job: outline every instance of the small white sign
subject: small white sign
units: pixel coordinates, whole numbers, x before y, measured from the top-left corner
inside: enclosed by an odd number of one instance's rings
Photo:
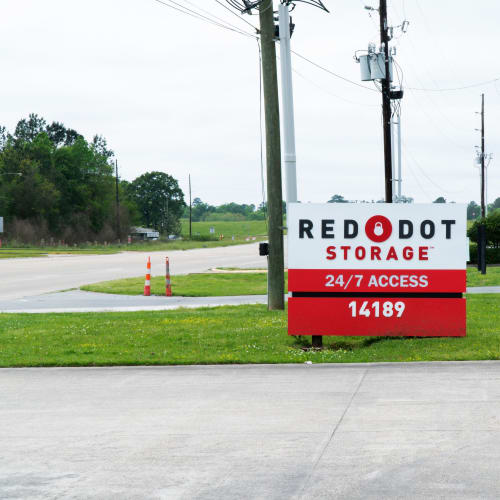
[[[290,203],[288,213],[288,268],[296,269],[465,269],[467,250],[466,227],[466,204],[360,204],[344,203],[308,204]]]
[[[214,234],[215,232],[215,228],[214,227],[210,227],[210,234]]]
[[[0,217],[0,233],[3,233],[3,217]]]

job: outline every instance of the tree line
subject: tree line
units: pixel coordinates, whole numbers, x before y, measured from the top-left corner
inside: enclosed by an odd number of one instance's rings
[[[108,242],[126,239],[133,226],[142,226],[155,229],[166,235],[181,233],[181,217],[190,217],[184,194],[175,178],[163,172],[155,171],[145,173],[132,181],[115,179],[115,153],[109,148],[104,137],[96,135],[89,141],[80,133],[58,122],[47,123],[46,119],[34,114],[18,122],[12,133],[0,126],[0,216],[4,217],[4,238],[21,243],[37,244],[61,241],[70,244],[89,241]],[[214,206],[195,198],[192,207],[193,221],[212,220],[264,220],[266,216],[266,203],[260,205],[231,203]]]
[[[480,219],[481,215],[481,207],[474,201],[470,201],[467,206],[467,220],[473,220]],[[384,200],[371,201],[361,200],[346,200],[343,195],[335,194],[330,198],[329,203],[347,203],[351,202],[356,203],[383,203]],[[491,213],[500,208],[500,197],[495,199],[493,203],[488,204],[488,212]],[[402,203],[413,203],[413,198],[402,196],[395,202]],[[440,196],[433,201],[433,203],[448,203],[448,201],[442,196]],[[454,201],[450,201],[449,203],[455,203]]]
[[[215,206],[203,202],[199,197],[193,199],[191,212],[192,220],[196,222],[199,221],[216,221],[220,220],[229,221],[264,220],[266,217],[266,203],[262,203],[257,207],[253,204],[239,204],[233,202]],[[184,217],[189,218],[189,207],[185,208]]]
[[[114,154],[103,137],[96,134],[90,142],[83,135],[59,122],[48,123],[36,114],[32,114],[26,119],[20,120],[12,133],[0,126],[0,216],[4,217],[6,234],[9,238],[25,243],[38,243],[43,240],[58,239],[70,244],[86,241],[111,241],[126,237],[132,225],[146,225],[168,232],[180,232],[180,218],[185,207],[184,196],[175,178],[162,172],[149,172],[130,182],[123,180],[118,182],[119,205],[116,198],[116,179],[114,173]]]

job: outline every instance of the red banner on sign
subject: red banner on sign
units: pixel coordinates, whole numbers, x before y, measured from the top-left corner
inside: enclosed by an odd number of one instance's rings
[[[372,292],[385,293],[389,292],[406,293],[464,293],[466,289],[466,270],[413,270],[409,269],[395,270],[367,270],[345,269],[328,270],[322,269],[289,269],[288,274],[288,291],[305,292]]]
[[[466,335],[466,300],[461,298],[389,298],[379,297],[375,298],[351,297],[291,297],[288,302],[288,335],[378,336],[411,336],[434,337],[460,337]]]

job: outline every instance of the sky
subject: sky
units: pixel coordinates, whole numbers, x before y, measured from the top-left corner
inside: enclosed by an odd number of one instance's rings
[[[257,40],[188,16],[153,0],[4,0],[0,3],[1,123],[12,131],[19,120],[34,112],[50,121],[58,121],[90,138],[97,133],[105,137],[118,160],[121,178],[131,180],[148,171],[160,170],[177,178],[187,197],[189,173],[192,180],[192,196],[214,205],[230,202],[259,204],[262,200],[259,118],[259,64]],[[403,72],[405,94],[402,102],[403,194],[425,204],[443,195],[448,201],[463,202],[480,199],[478,169],[473,166],[474,146],[479,144],[481,92],[485,94],[486,150],[494,155],[488,170],[488,202],[500,196],[500,81],[455,91],[441,91],[500,78],[500,64],[492,49],[498,47],[499,1],[483,0],[472,3],[459,0],[388,0],[390,25],[399,26],[405,18],[410,24],[406,34],[395,33],[396,59]],[[348,199],[378,200],[384,197],[383,153],[380,94],[344,81],[292,55],[299,201],[325,202],[336,193]],[[296,25],[291,48],[322,67],[360,84],[360,68],[352,56],[379,39],[377,13],[370,15],[363,5],[378,7],[378,0],[324,0],[331,13],[298,2],[292,18]],[[251,26],[213,0],[174,0],[188,8],[208,12],[251,34]],[[258,16],[242,16],[256,26]]]

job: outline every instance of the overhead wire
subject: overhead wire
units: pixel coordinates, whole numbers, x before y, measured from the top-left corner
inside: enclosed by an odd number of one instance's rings
[[[294,68],[291,70],[298,76],[312,85],[329,95],[343,101],[360,106],[367,107],[379,107],[379,104],[370,104],[362,103],[348,99],[333,93],[323,87],[307,77],[298,71]]]
[[[216,4],[217,3],[225,9],[227,10],[251,27],[258,33],[261,31],[255,26],[251,23],[243,18],[242,16],[237,14],[234,10],[230,8],[219,0],[215,0]]]
[[[337,78],[359,87],[363,88],[367,90],[376,92],[376,90],[366,86],[358,83],[340,75],[324,67],[308,58],[293,50],[290,51],[298,57],[306,61],[312,65],[316,67]]]
[[[408,166],[411,174],[419,188],[426,198],[430,201],[432,201],[432,198],[422,186],[411,165],[409,162],[404,163]],[[405,153],[405,158],[407,158],[406,155]]]
[[[478,87],[488,85],[500,81],[500,76],[492,79],[476,83],[459,87],[445,88],[429,88],[407,87],[409,89],[417,91],[436,92],[441,92],[458,91]]]
[[[261,186],[263,205],[264,216],[267,230],[268,221],[267,214],[266,192],[265,185],[264,163],[263,152],[263,127],[262,122],[263,115],[262,111],[263,105],[262,72],[262,55],[260,42],[257,38],[259,71],[258,70],[259,80],[259,120],[260,142],[260,164]]]
[[[424,93],[425,99],[429,102],[431,110],[441,115],[442,119],[448,123],[451,129],[463,131],[457,128],[456,122],[452,122],[442,108],[440,103],[435,101],[429,94]],[[468,150],[468,148],[457,142],[449,135],[444,130],[441,122],[436,123],[424,106],[419,106],[420,110],[428,117],[432,124],[437,130],[439,134],[443,135],[446,139],[457,147],[464,150]],[[413,59],[410,59],[410,66],[417,80],[421,86],[420,90],[426,90],[435,91],[439,90],[438,85],[427,68],[424,65],[424,70],[427,74],[435,89],[427,89],[418,75],[413,64]],[[416,55],[418,52],[414,44],[411,35],[406,38],[410,44],[410,48]],[[418,97],[411,92],[417,87],[407,86],[406,89],[408,89],[416,101]],[[398,10],[393,3],[392,8],[399,14]],[[429,28],[426,29],[431,33]],[[405,7],[403,4],[403,8],[405,11]]]
[[[414,5],[416,4],[420,16],[422,20],[422,24],[427,32],[428,34],[428,38],[431,40],[434,47],[438,46],[441,49],[440,39],[435,34],[431,27],[426,15],[421,7],[419,1],[415,0]],[[454,78],[463,86],[463,82],[461,81],[454,65],[450,64],[450,60],[444,57],[446,50],[438,50],[434,52],[435,56],[439,58],[443,67],[447,67]],[[439,86],[429,71],[425,70],[436,90]],[[412,35],[410,31],[407,38],[413,46]],[[393,3],[392,8],[399,14],[398,8]],[[405,5],[403,4],[404,15],[406,19]]]
[[[199,7],[197,8],[213,17],[213,19],[187,7],[173,0],[152,0],[158,3],[190,16],[209,23],[224,29],[235,32],[242,35],[253,38],[257,38],[255,34],[249,33]],[[297,56],[310,64],[334,77],[361,88],[371,91],[378,92],[375,89],[358,83],[332,71],[307,57],[293,50],[291,52]],[[258,32],[258,29],[253,25],[242,19],[245,22]],[[226,8],[219,0],[215,0],[217,3]],[[194,3],[186,0],[190,5],[195,5]]]
[[[194,2],[190,0],[184,0],[182,1],[192,6],[200,11],[204,13],[208,16],[217,20],[223,24],[228,25],[234,28],[235,29],[240,30],[240,28],[228,22],[228,21],[217,16],[211,12],[204,9]],[[223,4],[221,5],[225,8],[227,7]],[[231,12],[235,14],[231,9],[229,9]],[[255,27],[251,25],[254,29],[256,28]],[[172,1],[174,0],[170,0],[168,1]]]
[[[261,55],[260,41],[258,37],[239,28],[197,6],[200,11],[204,12],[210,16],[210,18],[173,0],[153,0],[156,2],[180,12],[216,26],[236,33],[247,37],[251,37],[257,40],[259,56],[259,121],[260,143],[260,169],[262,196],[264,207],[266,203],[263,149],[262,105],[262,78]],[[292,50],[293,54],[317,68],[329,74],[334,77],[356,86],[372,91],[377,92],[379,91],[358,83],[336,73],[305,56],[297,52]],[[296,74],[305,80],[332,96],[348,102],[360,105],[378,107],[377,105],[362,104],[332,93],[326,90],[293,68],[293,70]],[[410,166],[410,169],[419,187],[426,197],[429,197],[414,174]],[[440,189],[442,188],[432,181],[423,170],[419,167],[427,179]],[[250,23],[247,23],[254,29],[258,32],[257,28]],[[185,0],[191,5],[195,6],[191,1]],[[227,8],[217,0],[214,0],[225,8]],[[417,162],[413,159],[414,163],[419,166]],[[400,110],[400,104],[397,109]]]
[[[244,31],[231,24],[227,22],[224,24],[208,17],[181,4],[173,0],[153,0],[153,1],[189,16],[216,26],[227,30],[235,32],[248,37],[255,38],[255,35]]]
[[[425,178],[436,188],[442,192],[449,194],[458,194],[463,192],[463,190],[452,190],[445,188],[436,182],[428,175],[420,164],[409,150],[406,144],[403,140],[403,148],[405,152],[410,158],[420,171]]]

